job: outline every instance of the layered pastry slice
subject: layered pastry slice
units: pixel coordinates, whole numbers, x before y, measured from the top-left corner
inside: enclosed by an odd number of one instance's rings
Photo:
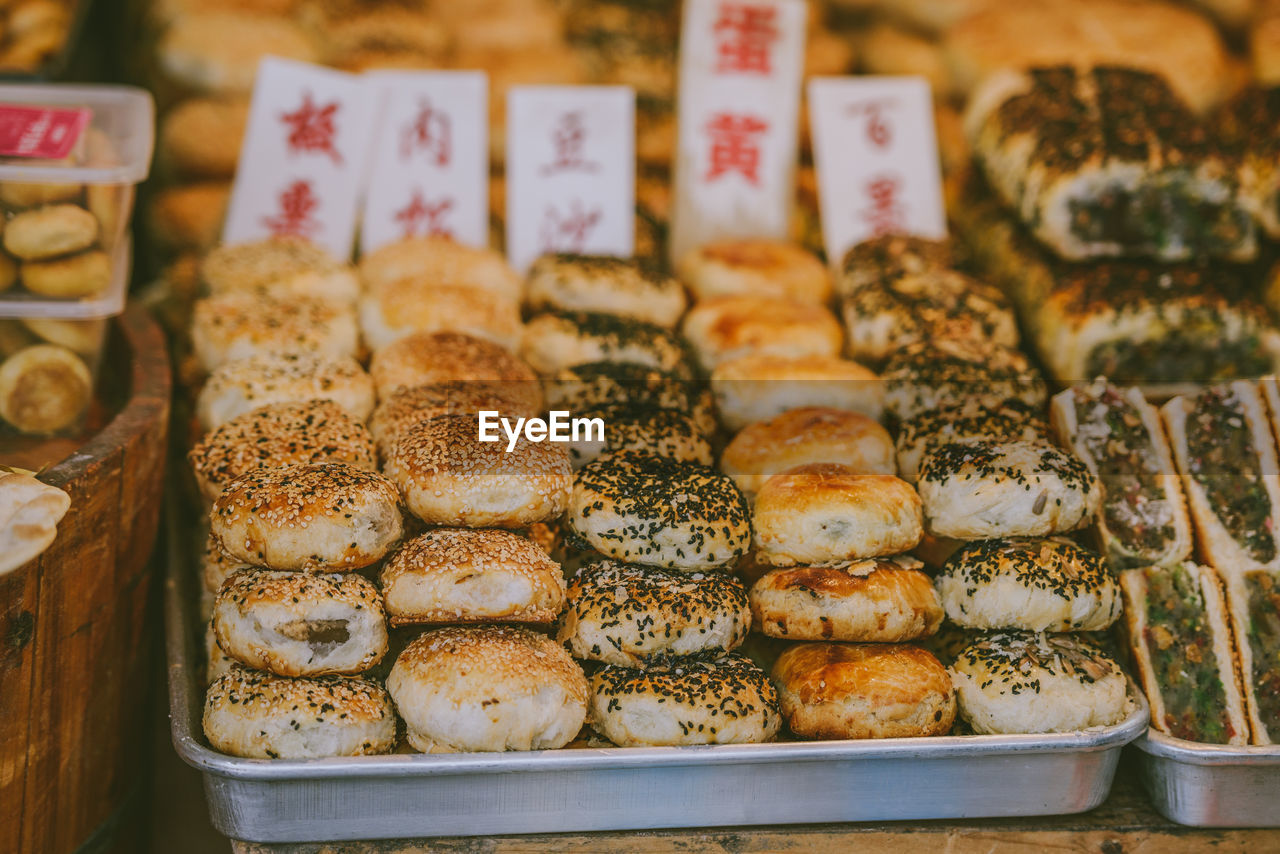
[[[1253,735],[1252,744],[1263,745],[1280,743],[1280,571],[1260,570],[1224,573],[1231,624],[1240,661],[1245,691],[1245,703]]]
[[[1175,470],[1158,411],[1148,403],[1137,388],[1121,390],[1103,380],[1063,390],[1051,400],[1050,414],[1058,441],[1072,450],[1104,484],[1104,498],[1097,524],[1101,550],[1113,567],[1177,564],[1191,555],[1192,534],[1180,480]]]
[[[972,95],[965,126],[979,166],[992,186],[1040,241],[1070,261],[1129,255],[1175,261],[1205,255],[1238,260],[1251,259],[1257,252],[1256,228],[1247,201],[1239,191],[1237,169],[1219,149],[1210,132],[1159,76],[1130,68],[1102,66],[1084,70],[1063,66],[993,75]]]
[[[1251,88],[1242,93],[1223,108],[1217,118],[1216,127],[1221,139],[1239,157],[1241,189],[1250,204],[1263,231],[1272,238],[1280,238],[1280,87],[1263,89]]]
[[[1183,480],[1202,555],[1220,573],[1279,566],[1280,546],[1276,521],[1280,498],[1276,451],[1262,401],[1254,383],[1240,381],[1206,388],[1194,396],[1172,398],[1162,409],[1177,467]]]
[[[1124,570],[1120,576],[1129,641],[1151,710],[1152,726],[1176,738],[1205,743],[1243,745],[1249,742],[1249,727],[1233,651],[1231,632],[1220,583],[1212,570],[1188,561],[1170,566]]]

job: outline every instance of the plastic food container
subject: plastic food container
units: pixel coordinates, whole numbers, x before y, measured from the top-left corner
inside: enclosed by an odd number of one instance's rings
[[[12,292],[0,292],[0,450],[7,434],[65,436],[77,434],[84,422],[98,377],[108,321],[123,311],[130,274],[131,239],[127,231],[111,256],[110,281],[107,290],[95,298],[80,300],[38,300]]]
[[[103,299],[116,283],[113,276],[131,217],[135,186],[147,177],[154,143],[154,103],[149,93],[130,86],[71,86],[51,85],[0,85],[0,211],[5,223],[0,238],[0,296],[9,299],[92,301]]]

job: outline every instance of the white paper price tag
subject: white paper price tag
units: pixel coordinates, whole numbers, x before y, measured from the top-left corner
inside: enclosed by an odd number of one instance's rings
[[[824,246],[833,266],[838,267],[848,249],[859,242],[891,232],[937,239],[946,237],[946,223],[930,85],[921,77],[863,77],[811,78],[808,91],[815,164],[817,170]]]
[[[517,87],[510,90],[507,110],[506,201],[506,246],[509,263],[521,272],[542,253],[558,251],[600,255],[630,256],[634,252],[635,134],[635,93],[627,87]]]
[[[488,200],[487,78],[483,72],[417,72],[379,71],[365,74],[366,81],[379,93],[380,114],[374,136],[368,186],[361,224],[360,245],[362,254],[406,237],[445,235],[465,244],[482,247],[489,245]]]
[[[308,238],[343,260],[351,255],[360,189],[365,175],[374,114],[374,103],[360,77],[295,61],[267,58],[259,65],[248,123],[223,234],[224,243],[253,241],[276,235],[292,235]]]
[[[800,87],[804,55],[806,4],[803,0],[686,0],[681,38],[678,148],[675,170],[675,196],[670,243],[671,260],[708,241],[726,237],[787,237],[793,211]]]

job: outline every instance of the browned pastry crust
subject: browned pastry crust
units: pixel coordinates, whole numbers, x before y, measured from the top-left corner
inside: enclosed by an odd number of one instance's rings
[[[770,674],[778,689],[783,716],[793,733],[806,738],[827,739],[880,738],[942,735],[949,731],[956,715],[956,700],[948,672],[931,653],[911,645],[808,643],[792,646],[779,657]]]

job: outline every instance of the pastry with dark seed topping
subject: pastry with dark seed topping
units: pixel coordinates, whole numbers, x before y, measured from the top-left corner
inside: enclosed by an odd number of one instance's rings
[[[673,374],[685,381],[693,377],[691,354],[682,339],[672,331],[652,323],[600,313],[545,311],[531,318],[525,326],[520,355],[543,377],[555,376],[564,369],[582,363],[606,361],[639,363]]]
[[[609,406],[629,406],[675,409],[691,416],[705,435],[710,436],[716,432],[717,424],[711,394],[696,383],[641,363],[617,361],[600,361],[571,365],[545,381],[547,408],[568,410],[573,413]]]
[[[1048,396],[1044,379],[1020,351],[989,343],[946,338],[912,343],[889,357],[881,374],[885,389],[886,412],[897,421],[907,420],[926,410],[955,406],[971,401],[987,408],[998,408],[1005,400],[1017,400],[1037,410],[1043,407]]]
[[[636,319],[673,329],[686,309],[686,298],[683,287],[679,282],[637,259],[562,253],[543,255],[534,262],[527,275],[526,303],[533,311],[554,310],[598,312]]]

